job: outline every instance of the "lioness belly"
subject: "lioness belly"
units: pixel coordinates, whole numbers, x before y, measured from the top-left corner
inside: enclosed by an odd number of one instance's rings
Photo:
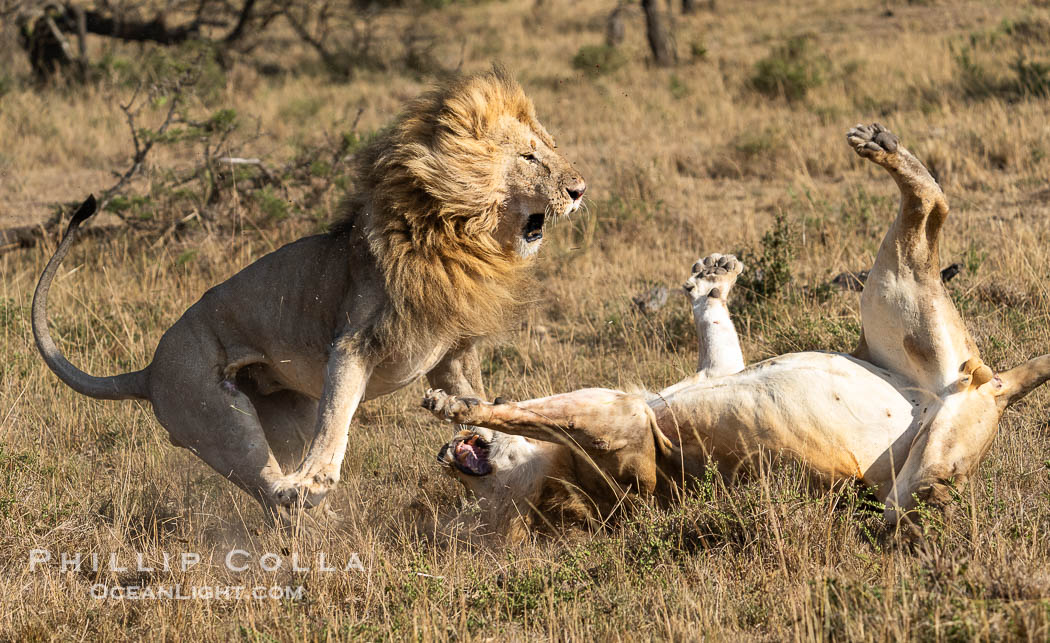
[[[902,465],[926,398],[896,375],[844,354],[811,352],[786,355],[762,362],[734,375],[702,381],[673,393],[667,400],[679,423],[689,428],[683,433],[683,447],[688,454],[690,438],[698,452],[705,452],[727,464],[749,461],[760,453],[789,456],[802,461],[818,473],[830,478],[859,477],[869,484],[880,485]]]

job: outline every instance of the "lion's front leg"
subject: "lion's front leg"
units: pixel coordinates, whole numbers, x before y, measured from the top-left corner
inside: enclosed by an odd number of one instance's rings
[[[694,264],[690,278],[686,281],[684,288],[692,306],[698,341],[698,358],[697,373],[705,377],[718,377],[743,371],[745,364],[738,337],[728,310],[728,297],[738,277],[744,269],[744,265],[734,255],[712,254],[699,260]]]
[[[470,396],[456,396],[434,389],[427,391],[421,405],[440,419],[455,423],[489,428],[496,431],[543,441],[561,443],[593,454],[606,455],[620,450],[625,457],[637,454],[651,453],[655,437],[661,449],[670,447],[665,437],[657,432],[653,412],[642,397],[614,390],[593,388],[518,402],[486,402]]]
[[[447,391],[452,395],[470,397],[484,397],[484,389],[481,377],[480,361],[475,340],[466,340],[460,344],[453,347],[431,371],[427,373],[427,379],[430,386],[435,389]],[[459,428],[471,426],[460,423]]]
[[[450,349],[437,365],[427,375],[428,384],[433,388],[445,390],[454,395],[473,396],[484,397],[484,389],[481,376],[480,360],[477,352],[475,340],[466,340]]]
[[[340,479],[340,470],[347,446],[350,422],[365,392],[370,371],[355,341],[342,337],[334,342],[326,368],[325,380],[319,405],[315,435],[303,462],[296,472],[284,476],[273,488],[274,496],[281,505],[313,507],[320,503]]]

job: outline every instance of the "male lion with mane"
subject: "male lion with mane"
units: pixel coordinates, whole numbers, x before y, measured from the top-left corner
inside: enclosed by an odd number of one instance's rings
[[[578,210],[586,185],[581,177],[557,152],[554,140],[537,120],[532,102],[502,69],[455,80],[408,103],[402,115],[355,158],[356,181],[341,218],[328,233],[303,238],[265,256],[207,292],[162,336],[151,364],[140,371],[105,377],[90,376],[68,362],[51,339],[46,318],[47,293],[59,266],[75,240],[77,227],[95,211],[92,197],[80,208],[40,278],[32,308],[33,336],[46,363],[62,381],[81,394],[100,399],[148,399],[173,443],[189,449],[257,500],[269,516],[288,521],[291,507],[317,505],[339,480],[352,416],[360,402],[397,390],[425,374],[431,385],[466,395],[483,393],[476,340],[505,327],[518,314],[529,279],[528,265],[542,241],[545,223]]]

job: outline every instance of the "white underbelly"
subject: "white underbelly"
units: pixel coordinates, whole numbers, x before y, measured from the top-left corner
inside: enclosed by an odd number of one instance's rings
[[[858,475],[873,483],[902,466],[896,455],[906,452],[930,394],[913,388],[906,379],[845,354],[809,352],[780,356],[752,366],[735,375],[698,381],[695,385],[674,392],[669,400],[677,413],[688,418],[691,409],[696,411],[692,420],[711,441],[711,450],[736,454],[761,448],[766,451],[785,452],[835,476]]]
[[[396,354],[375,367],[372,373],[366,388],[365,399],[372,399],[396,391],[411,383],[433,369],[447,352],[448,347],[441,345],[422,355],[416,355],[408,356]]]

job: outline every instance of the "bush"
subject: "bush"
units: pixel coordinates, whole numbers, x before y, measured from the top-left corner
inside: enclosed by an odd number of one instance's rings
[[[257,205],[267,221],[273,223],[281,222],[289,217],[290,213],[290,208],[288,202],[284,199],[277,195],[271,186],[267,186],[253,194]]]
[[[955,67],[955,82],[964,97],[978,99],[997,97],[1009,100],[1017,100],[1030,95],[1041,98],[1050,97],[1050,61],[1031,58],[1028,52],[1034,51],[1038,54],[1045,52],[1045,45],[1050,39],[1050,22],[1038,20],[1025,20],[1013,21],[1005,20],[992,31],[971,33],[963,44],[950,44]],[[1002,52],[1016,50],[1014,57],[1008,63]]]
[[[187,41],[176,46],[158,46],[148,47],[143,55],[133,59],[110,53],[103,56],[95,66],[94,74],[124,87],[133,88],[141,85],[150,86],[169,86],[179,83],[187,85],[186,90],[202,100],[207,106],[221,102],[226,84],[225,72],[219,62],[219,53],[216,45],[202,41]]]
[[[1050,63],[1035,61],[1028,61],[1023,53],[1019,53],[1009,68],[1014,74],[1015,91],[1021,95],[1030,95],[1040,97],[1050,97]]]
[[[626,58],[617,48],[602,44],[600,45],[585,45],[580,48],[572,60],[572,64],[575,69],[594,75],[598,75],[615,72],[626,63]]]
[[[998,74],[987,66],[979,62],[976,47],[961,47],[954,55],[956,70],[956,82],[965,97],[975,99],[998,97],[1013,101],[1026,96],[1046,97],[1050,96],[1050,63],[1030,60],[1023,52],[1019,52],[1007,68],[1009,75]]]
[[[953,54],[956,70],[955,69],[956,82],[965,96],[972,98],[986,97],[995,93],[995,82],[984,67],[977,60],[973,47],[963,47]]]
[[[745,263],[747,269],[738,279],[738,284],[748,300],[753,302],[776,297],[792,279],[792,264],[795,258],[798,238],[797,231],[790,223],[786,214],[782,211],[778,210],[772,227],[763,235],[760,249],[737,252],[737,256]]]
[[[750,80],[752,88],[765,95],[772,97],[782,97],[790,101],[802,100],[809,90],[823,84],[829,63],[826,57],[814,53],[809,36],[796,36],[772,51],[770,55],[757,62]]]

